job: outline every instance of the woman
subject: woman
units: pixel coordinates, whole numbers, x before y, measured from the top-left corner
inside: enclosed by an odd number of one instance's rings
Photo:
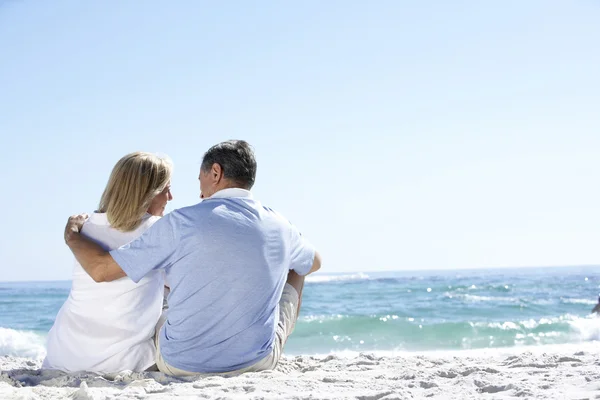
[[[137,284],[126,277],[109,283],[95,283],[76,261],[70,295],[59,312],[47,340],[47,355],[42,368],[66,371],[88,371],[102,373],[116,372],[124,370],[143,371],[155,363],[155,347],[153,341],[154,330],[162,311],[164,278],[160,270],[148,275]],[[137,238],[163,215],[167,202],[171,200],[170,183],[172,166],[169,161],[149,153],[137,152],[126,155],[115,165],[101,199],[98,211],[92,214],[82,229],[82,234],[96,241],[107,249],[114,249],[126,244]]]

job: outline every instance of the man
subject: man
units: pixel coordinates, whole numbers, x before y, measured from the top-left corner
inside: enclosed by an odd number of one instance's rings
[[[84,215],[71,217],[65,229],[65,241],[88,274],[97,282],[111,281],[127,276],[136,282],[151,271],[164,268],[171,290],[168,299],[169,306],[166,321],[157,335],[157,367],[164,373],[181,376],[203,373],[241,372],[271,369],[276,366],[287,338],[291,333],[298,315],[305,275],[317,271],[321,264],[320,256],[292,225],[280,215],[254,200],[250,191],[255,181],[256,163],[253,151],[248,142],[233,140],[215,145],[204,154],[199,177],[202,203],[176,210],[157,222],[137,240],[109,253],[79,234],[79,230],[85,219]]]

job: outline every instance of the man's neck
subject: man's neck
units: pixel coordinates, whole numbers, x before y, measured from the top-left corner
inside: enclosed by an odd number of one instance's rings
[[[233,197],[252,198],[252,195],[250,191],[236,186],[237,187],[229,187],[219,190],[212,194],[209,198],[226,198]]]
[[[235,189],[250,190],[246,187],[242,187],[238,184],[227,179],[223,179],[223,180],[218,186],[216,190],[217,191],[223,190],[226,189]]]

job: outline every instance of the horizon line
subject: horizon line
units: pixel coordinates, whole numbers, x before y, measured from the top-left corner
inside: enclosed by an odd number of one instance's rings
[[[485,270],[510,270],[527,268],[525,269],[549,269],[572,268],[592,268],[596,267],[600,268],[600,264],[580,264],[576,265],[555,265],[537,266],[533,265],[525,266],[484,267],[473,267],[451,268],[442,269],[438,268],[412,269],[397,269],[365,271],[339,271],[324,273],[320,270],[314,274],[326,276],[327,275],[354,274],[385,273],[388,272],[441,272]],[[33,283],[56,282],[66,282],[72,279],[51,279],[49,280],[18,280],[0,281],[0,284],[5,283]]]

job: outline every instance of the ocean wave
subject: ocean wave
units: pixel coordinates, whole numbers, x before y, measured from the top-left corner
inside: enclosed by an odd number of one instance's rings
[[[600,319],[595,316],[590,316],[586,318],[577,318],[570,321],[569,320],[569,324],[576,334],[578,340],[585,341],[600,340]]]
[[[437,358],[444,357],[462,357],[485,356],[499,356],[520,355],[526,352],[534,354],[553,353],[573,353],[588,349],[587,351],[592,352],[596,350],[596,345],[594,341],[585,345],[577,343],[542,344],[522,345],[511,347],[464,349],[441,349],[423,350],[418,351],[418,356],[429,355]],[[318,352],[311,352],[309,351],[302,353],[286,351],[286,355],[291,357],[300,356],[309,356],[317,358],[324,358],[332,356],[343,359],[352,358],[356,358],[367,354],[371,354],[377,357],[399,357],[414,356],[416,351],[404,350],[355,350],[345,349],[343,350],[337,350]]]
[[[486,296],[467,294],[446,292],[444,295],[447,298],[458,298],[463,299],[469,302],[484,302],[507,303],[517,303],[521,301],[519,298],[510,297],[490,296]]]
[[[345,318],[349,318],[349,316],[347,315],[336,314],[334,315],[314,315],[302,316],[301,315],[300,320],[305,322],[308,323],[315,322],[322,323],[328,321],[336,320],[340,320]]]
[[[517,298],[505,297],[487,296],[471,295],[467,294],[463,296],[467,300],[477,302],[506,302],[513,303],[518,302],[521,300]]]
[[[468,302],[474,303],[481,302],[492,302],[500,304],[505,303],[519,303],[539,305],[545,306],[558,304],[559,300],[557,299],[537,299],[513,297],[497,296],[489,296],[470,294],[451,292],[445,292],[444,296],[450,299],[454,298],[458,299],[462,299]],[[560,298],[560,303],[567,304],[577,304],[593,306],[597,304],[596,300],[573,298],[575,299],[565,298]]]
[[[44,358],[46,354],[45,343],[45,339],[43,336],[30,331],[23,331],[0,327],[0,356],[8,355],[9,356],[24,357],[36,359],[40,359]]]
[[[347,315],[303,317],[298,322],[295,335],[290,340],[291,349],[302,344],[304,353],[317,350],[338,351],[350,350],[355,351],[396,350],[417,351],[488,348],[574,343],[600,340],[600,318],[593,316],[582,317],[568,314],[557,317],[499,321],[457,321],[441,320],[392,315],[383,315],[357,316]]]
[[[582,304],[594,306],[599,302],[597,300],[583,299],[575,299],[561,298],[561,302],[569,304]]]
[[[315,283],[327,283],[331,282],[352,281],[367,280],[371,278],[363,273],[357,273],[355,274],[333,275],[320,275],[310,276],[306,277],[306,282]]]
[[[582,318],[568,314],[567,314],[559,317],[549,318],[542,318],[538,320],[533,319],[517,321],[493,322],[483,322],[469,323],[476,328],[488,328],[504,330],[510,330],[527,331],[534,330],[542,326],[546,325],[548,326],[554,324],[567,324],[570,322],[579,320]]]

